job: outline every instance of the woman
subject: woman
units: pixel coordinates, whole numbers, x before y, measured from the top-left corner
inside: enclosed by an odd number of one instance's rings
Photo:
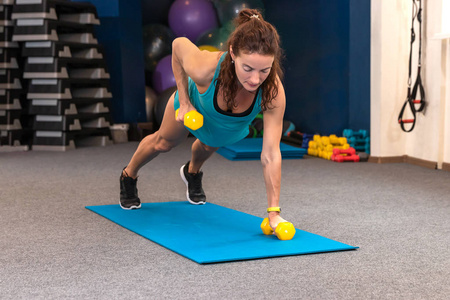
[[[188,129],[183,125],[184,115],[195,109],[204,116],[204,126],[195,131],[191,131],[197,138],[193,144],[191,160],[181,167],[180,174],[187,186],[187,200],[193,204],[205,204],[206,198],[201,182],[203,174],[200,170],[203,164],[219,147],[237,142],[248,135],[248,126],[261,110],[264,115],[264,133],[261,157],[266,188],[270,226],[275,229],[280,222],[286,222],[280,217],[279,204],[281,166],[280,139],[282,135],[282,126],[285,107],[285,95],[281,80],[283,74],[280,65],[281,52],[278,33],[272,25],[265,21],[257,10],[245,9],[240,12],[235,21],[237,27],[230,36],[227,45],[228,52],[215,52],[201,51],[186,38],[178,38],[173,41],[172,50],[172,67],[178,90],[169,99],[160,128],[157,132],[143,139],[128,165],[123,169],[120,181],[121,191],[120,202],[123,209],[135,209],[141,206],[137,193],[136,183],[139,169],[162,152],[167,152],[185,140],[189,133]],[[179,112],[176,118],[174,113],[179,107]]]

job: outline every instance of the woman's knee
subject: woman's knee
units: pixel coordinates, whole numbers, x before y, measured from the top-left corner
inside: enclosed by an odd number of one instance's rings
[[[203,149],[208,152],[214,152],[219,148],[215,147],[212,147],[205,144],[199,140],[198,141]]]
[[[175,141],[171,141],[166,139],[159,134],[157,134],[156,144],[155,147],[158,152],[168,152],[176,146],[179,144]]]

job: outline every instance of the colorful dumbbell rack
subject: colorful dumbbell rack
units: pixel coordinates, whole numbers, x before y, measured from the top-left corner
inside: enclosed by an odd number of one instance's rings
[[[326,159],[331,160],[333,153],[333,149],[347,149],[351,146],[347,143],[347,139],[343,137],[338,137],[335,135],[326,136],[314,135],[313,140],[309,142],[308,147],[308,155],[314,156]]]

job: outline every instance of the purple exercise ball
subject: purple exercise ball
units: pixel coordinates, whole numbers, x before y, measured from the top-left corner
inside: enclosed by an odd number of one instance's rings
[[[169,12],[169,25],[173,32],[179,37],[186,37],[194,43],[201,34],[206,31],[218,27],[218,21],[216,11],[214,5],[208,0],[176,0],[172,5]]]
[[[152,78],[153,88],[156,92],[160,93],[168,88],[176,86],[176,82],[173,74],[172,67],[172,55],[167,55],[159,61],[156,67]]]

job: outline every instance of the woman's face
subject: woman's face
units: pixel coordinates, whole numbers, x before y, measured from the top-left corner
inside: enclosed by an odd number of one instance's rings
[[[274,60],[274,56],[270,55],[263,55],[256,53],[246,54],[241,52],[237,57],[231,52],[232,59],[234,60],[235,69],[237,77],[240,83],[247,91],[251,92],[255,92],[268,76],[271,70]]]

